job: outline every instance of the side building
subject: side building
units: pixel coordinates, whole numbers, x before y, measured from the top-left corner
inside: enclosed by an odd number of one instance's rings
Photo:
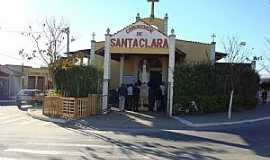
[[[10,100],[14,99],[17,93],[22,89],[38,89],[44,91],[50,88],[51,86],[51,81],[49,78],[49,73],[48,68],[44,67],[38,68],[34,68],[29,66],[13,65],[0,65],[0,100]]]

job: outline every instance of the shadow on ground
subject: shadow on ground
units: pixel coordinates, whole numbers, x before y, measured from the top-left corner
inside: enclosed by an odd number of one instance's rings
[[[134,137],[141,137],[139,136],[149,137],[155,140],[151,141],[147,141],[131,142],[124,140],[119,139],[110,137],[105,135],[93,132],[89,132],[82,130],[72,130],[75,132],[84,135],[84,136],[95,137],[111,144],[119,148],[120,152],[124,154],[128,159],[135,159],[136,155],[141,155],[153,159],[158,159],[193,160],[197,159],[204,160],[204,159],[211,160],[220,160],[213,156],[209,156],[209,154],[223,154],[227,152],[224,150],[214,149],[210,147],[202,145],[198,145],[194,147],[188,146],[190,147],[183,147],[176,145],[171,145],[162,143],[158,139],[170,141],[174,142],[175,144],[178,142],[198,142],[198,144],[202,142],[216,143],[220,143],[224,144],[223,142],[215,141],[209,139],[192,136],[183,134],[179,134],[171,132],[166,131],[162,131],[147,133],[124,133]],[[94,152],[99,150],[94,147],[86,147],[82,152],[85,156],[80,157],[83,159],[93,158],[96,159],[105,160],[105,158]],[[245,146],[239,146],[236,144],[230,144],[226,143],[225,145],[235,146],[245,148]],[[107,151],[107,154],[113,154],[113,151]],[[120,134],[124,134],[121,132],[114,132]]]
[[[153,159],[180,159],[187,160],[202,159],[219,160],[219,157],[213,155],[230,155],[226,149],[219,149],[223,146],[237,149],[250,150],[261,156],[270,157],[267,153],[267,151],[256,147],[258,144],[243,135],[242,132],[234,132],[234,130],[230,130],[200,129],[201,130],[187,128],[180,124],[176,121],[161,114],[149,113],[145,114],[113,112],[107,115],[94,116],[87,119],[83,119],[79,121],[73,121],[66,125],[62,126],[68,130],[72,131],[85,136],[95,137],[118,147],[120,151],[130,159],[136,155],[144,155]],[[173,130],[186,130],[199,131],[216,132],[232,134],[240,136],[248,144],[242,144],[236,143],[222,139],[215,139],[181,133],[174,132]],[[97,149],[94,147],[87,147],[81,151],[83,154],[82,159],[94,158],[101,160],[105,158],[95,153]],[[125,135],[137,138],[148,138],[144,141],[140,141],[130,142],[124,139],[118,138],[97,132],[93,131],[107,131],[120,136]],[[216,148],[215,145],[221,145],[221,147]],[[106,152],[109,155],[114,153],[112,152]],[[178,146],[183,143],[188,145]]]
[[[84,136],[95,137],[116,147],[129,159],[135,159],[136,155],[143,155],[155,159],[180,159],[187,160],[202,159],[219,160],[218,155],[225,155],[229,156],[230,152],[225,148],[229,148],[232,150],[239,150],[251,151],[260,157],[270,158],[270,137],[269,139],[270,131],[264,127],[268,125],[265,121],[262,127],[255,124],[259,129],[248,124],[244,125],[240,127],[236,126],[217,127],[207,128],[189,128],[170,118],[163,114],[149,113],[140,114],[131,112],[112,112],[107,115],[101,115],[70,122],[61,126],[66,129]],[[238,143],[231,140],[216,138],[209,138],[199,135],[200,131],[212,133],[217,133],[228,134],[237,136],[245,142],[243,143]],[[82,151],[82,159],[99,159],[101,160],[106,159],[95,152],[99,149],[94,147],[85,147]],[[142,141],[128,141],[124,139],[118,138],[124,135],[136,139],[142,139]],[[120,135],[117,137],[113,136],[94,131],[104,131],[112,133],[114,135]],[[198,132],[198,135],[191,135],[186,133],[190,131]],[[113,155],[114,151],[103,151],[108,155]],[[186,132],[177,132],[177,130],[180,131],[188,131]],[[186,144],[180,147],[179,144]]]

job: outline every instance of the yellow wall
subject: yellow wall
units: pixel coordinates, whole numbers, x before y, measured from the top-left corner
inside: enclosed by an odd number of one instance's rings
[[[206,44],[195,42],[185,41],[181,40],[177,40],[176,43],[176,48],[177,48],[184,52],[186,55],[184,62],[185,63],[189,64],[192,63],[210,63],[210,49],[211,45],[210,44]]]
[[[25,79],[23,84],[23,88],[28,88],[28,76],[37,76],[44,77],[45,79],[45,83],[44,85],[45,89],[48,88],[48,81],[51,81],[51,79],[49,75],[49,71],[48,68],[44,67],[45,68],[34,68],[24,67],[24,73]]]
[[[111,84],[110,88],[113,89],[117,88],[119,86],[120,76],[120,63],[117,61],[112,60],[111,65],[111,75],[110,86]]]
[[[133,56],[130,57],[128,56],[125,57],[124,66],[124,75],[135,75],[137,74],[135,68],[136,68],[135,64],[136,65],[135,63],[135,59],[132,58]]]
[[[104,48],[104,46],[105,42],[103,41],[99,41],[101,42],[96,42],[96,51],[102,48]]]
[[[113,87],[113,89],[118,87],[119,83],[120,67],[120,63],[118,61],[112,60],[111,61],[111,73],[110,86],[111,90]],[[103,71],[104,67],[103,68],[104,64],[104,57],[99,55],[96,55],[96,59],[95,64],[97,67],[98,68]]]
[[[30,76],[48,76],[49,75],[49,71],[48,68],[29,68],[25,67],[24,70],[24,74]]]

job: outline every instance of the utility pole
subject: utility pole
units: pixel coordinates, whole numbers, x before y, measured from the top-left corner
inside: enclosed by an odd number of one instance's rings
[[[21,70],[21,76],[22,74],[21,81],[21,89],[25,89],[24,86],[24,76],[25,78],[24,71],[24,63],[22,63]]]
[[[67,34],[67,56],[69,56],[69,52],[70,54],[69,50],[70,51],[69,49],[70,37],[70,28],[68,27],[66,28],[65,28],[61,31]]]
[[[67,54],[69,57],[69,46],[70,40],[69,42],[70,37],[69,39],[70,31],[69,27],[66,28],[67,40]]]

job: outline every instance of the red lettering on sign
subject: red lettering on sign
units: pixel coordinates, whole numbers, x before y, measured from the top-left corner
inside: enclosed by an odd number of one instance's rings
[[[122,45],[121,46],[125,48],[127,48],[127,39],[122,38]]]
[[[131,38],[127,39],[128,41],[128,48],[131,48],[132,44],[132,39]]]
[[[133,44],[133,48],[138,48],[138,40],[136,39],[134,39]]]
[[[157,39],[157,48],[162,48],[163,40],[161,39]]]
[[[146,38],[133,38],[135,39],[129,38],[113,38],[109,41],[111,41],[111,47],[115,47],[119,48],[123,47],[124,48],[168,48],[168,40],[166,38],[164,39],[161,38],[155,39],[150,40]]]
[[[121,42],[119,38],[116,40],[116,45],[117,47],[121,47]]]
[[[151,44],[151,48],[157,48],[157,46],[156,39],[153,39]]]
[[[155,30],[153,27],[146,25],[134,25],[132,26],[131,26],[126,29],[126,33],[129,33],[137,29],[143,29],[151,33]]]
[[[139,42],[139,46],[140,48],[144,48],[146,46],[145,43],[145,39],[140,39]]]
[[[114,38],[112,38],[111,41],[111,47],[115,47],[115,43],[116,39]]]
[[[164,39],[163,47],[161,48],[168,48],[168,43],[167,39]]]

